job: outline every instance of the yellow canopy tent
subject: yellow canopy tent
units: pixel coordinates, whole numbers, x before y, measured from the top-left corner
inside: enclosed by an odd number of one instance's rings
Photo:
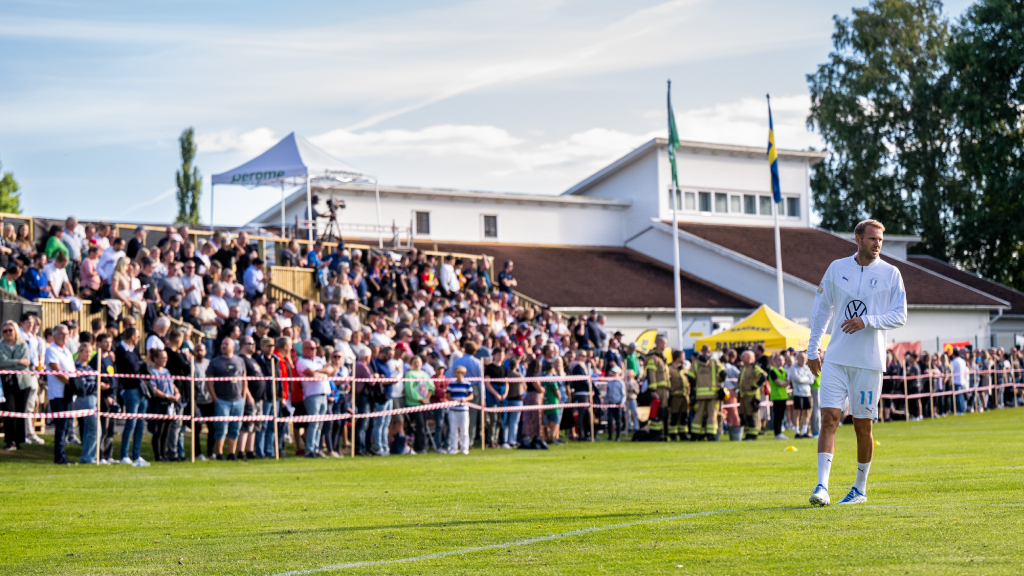
[[[798,350],[806,350],[809,342],[810,330],[777,314],[766,305],[762,305],[758,310],[727,331],[697,340],[695,346],[698,351],[705,343],[714,351],[723,351],[730,348],[752,348],[759,344],[770,350],[778,350],[792,347]],[[825,334],[820,347],[825,349],[829,341],[829,335]]]

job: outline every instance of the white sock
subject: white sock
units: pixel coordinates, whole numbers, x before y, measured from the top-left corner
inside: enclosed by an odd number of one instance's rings
[[[833,458],[833,454],[827,453],[817,453],[818,461],[818,483],[828,489],[830,472]]]
[[[871,463],[872,462],[864,463],[858,462],[856,479],[854,486],[861,494],[866,494],[866,483]]]
[[[807,433],[808,426],[807,425],[803,425],[800,432],[802,435],[806,435]]]

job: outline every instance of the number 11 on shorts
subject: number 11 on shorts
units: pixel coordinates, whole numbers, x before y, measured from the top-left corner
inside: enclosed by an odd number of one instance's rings
[[[865,394],[867,394],[867,404],[872,405],[873,403],[873,391],[861,391],[860,394],[861,405],[865,405]]]

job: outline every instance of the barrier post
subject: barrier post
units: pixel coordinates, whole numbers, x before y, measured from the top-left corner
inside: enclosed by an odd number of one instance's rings
[[[934,378],[930,377],[929,382],[929,392],[930,414],[930,418],[933,419],[935,418],[935,411],[934,396],[935,392],[934,389],[935,385]],[[941,370],[939,370],[939,371],[941,375]]]
[[[357,422],[355,416],[355,406],[356,400],[355,389],[356,391],[355,373],[353,368],[351,379],[349,392],[351,435],[350,450],[351,457],[355,457],[356,453],[355,449],[356,443],[356,426]]]
[[[908,394],[908,389],[906,368],[906,364],[905,359],[901,359],[902,369],[903,367],[902,373],[904,393],[904,401],[905,417],[905,421],[909,422],[910,420],[909,411],[910,413],[910,400],[907,398]]]
[[[278,365],[276,359],[271,363],[272,379],[271,385],[272,389],[272,397],[274,420],[272,421],[273,425],[274,439],[274,454],[275,460],[279,460],[279,426],[277,421],[278,413],[278,405],[276,393],[276,389],[278,380]]]
[[[102,352],[96,351],[97,367],[97,377],[96,381],[97,385],[96,394],[97,403],[96,424],[96,455],[95,464],[100,465],[100,454],[102,430],[101,409],[102,409],[101,390],[101,356]]]
[[[191,444],[191,462],[195,463],[195,450],[197,438],[196,436],[195,419],[195,409],[196,403],[195,399],[196,395],[195,376],[195,358],[193,354],[190,366],[190,386],[191,390],[190,395],[190,416]]]
[[[588,407],[590,430],[590,441],[595,442],[595,437],[594,433],[595,429],[594,417],[593,402],[594,397],[593,392],[593,381],[588,377],[588,389],[589,393],[588,400],[589,405]]]
[[[485,450],[486,444],[486,411],[485,413],[486,405],[486,385],[484,380],[482,377],[479,384],[481,384],[480,388],[481,394],[480,403],[481,407],[479,421],[480,419],[481,451]]]

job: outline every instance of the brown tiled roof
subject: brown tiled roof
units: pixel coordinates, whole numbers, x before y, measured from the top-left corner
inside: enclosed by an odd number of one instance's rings
[[[951,279],[1011,303],[1011,309],[1005,310],[1005,314],[1024,315],[1024,294],[997,282],[983,278],[956,268],[931,256],[914,255],[907,258],[914,264]]]
[[[856,248],[853,242],[821,230],[810,228],[781,228],[782,263],[784,272],[813,284],[818,284],[832,261],[854,255]],[[908,305],[966,306],[987,306],[998,307],[1003,303],[910,263],[883,256],[884,260],[897,267],[902,274],[907,292]],[[693,223],[679,223],[680,229],[769,266],[775,267],[774,229],[770,227],[716,225]]]
[[[672,269],[630,249],[613,247],[557,247],[496,244],[490,245],[441,243],[436,245],[438,251],[468,254],[486,254],[494,257],[495,268],[500,269],[506,259],[515,262],[514,274],[518,282],[518,292],[552,306],[641,308],[648,307],[674,307]],[[681,274],[682,308],[724,308],[755,309],[756,303],[696,278]],[[418,247],[432,251],[435,245],[422,243]]]

